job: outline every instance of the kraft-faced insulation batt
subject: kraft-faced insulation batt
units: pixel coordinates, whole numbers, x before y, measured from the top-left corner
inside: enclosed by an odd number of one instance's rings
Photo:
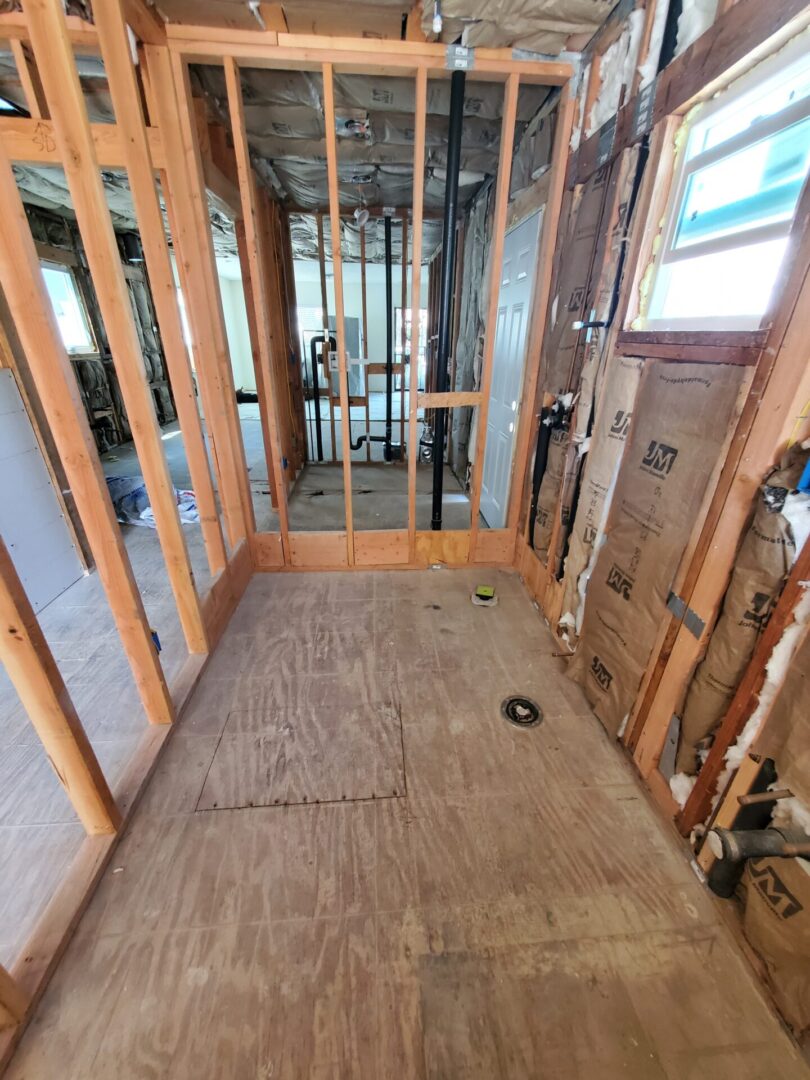
[[[616,483],[606,535],[589,583],[581,641],[568,671],[581,684],[596,713],[608,731],[616,735],[632,707],[665,612],[667,599],[730,423],[743,376],[742,368],[726,365],[647,361],[641,381],[627,446]]]

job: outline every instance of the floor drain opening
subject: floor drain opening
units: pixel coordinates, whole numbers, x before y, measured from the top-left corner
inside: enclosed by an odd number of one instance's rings
[[[528,697],[516,695],[503,700],[501,707],[501,714],[508,721],[516,726],[523,728],[537,726],[542,720],[542,712],[537,704]]]

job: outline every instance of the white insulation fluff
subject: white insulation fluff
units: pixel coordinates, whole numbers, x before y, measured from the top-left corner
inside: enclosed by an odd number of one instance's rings
[[[773,650],[766,666],[766,675],[757,706],[745,725],[737,740],[725,754],[725,767],[718,780],[713,806],[717,803],[730,777],[740,765],[756,737],[763,720],[767,715],[783,682],[797,646],[810,619],[810,587],[805,585],[803,595],[794,609],[794,621],[784,632]]]
[[[673,796],[679,807],[683,809],[696,783],[697,777],[681,772],[672,776],[669,782],[670,789]]]
[[[714,22],[719,0],[685,0],[682,11],[679,17],[675,55],[679,55],[698,39]]]

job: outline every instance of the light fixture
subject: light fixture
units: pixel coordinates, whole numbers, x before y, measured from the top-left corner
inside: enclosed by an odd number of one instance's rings
[[[360,227],[364,227],[367,223],[369,219],[369,210],[363,206],[361,207],[357,207],[354,212],[354,217],[356,224]]]

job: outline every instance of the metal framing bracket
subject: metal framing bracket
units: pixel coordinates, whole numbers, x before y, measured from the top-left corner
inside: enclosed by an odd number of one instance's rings
[[[674,616],[681,621],[686,628],[696,639],[700,639],[705,629],[705,622],[693,609],[689,608],[683,599],[673,592],[670,592],[667,602],[667,607]]]
[[[474,62],[475,50],[461,45],[452,44],[447,47],[446,54],[445,67],[449,70],[455,70],[468,71],[474,69]]]

